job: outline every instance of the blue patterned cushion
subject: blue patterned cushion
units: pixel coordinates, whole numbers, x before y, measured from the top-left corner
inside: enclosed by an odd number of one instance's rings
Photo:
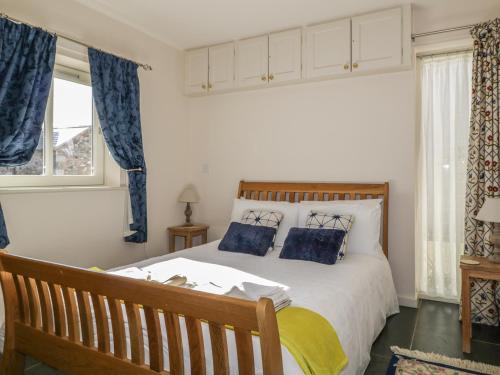
[[[218,250],[227,251],[251,254],[260,256],[264,256],[272,246],[275,234],[276,234],[276,229],[271,227],[237,223],[233,221],[230,225],[228,230],[219,245]]]
[[[291,228],[286,239],[279,258],[312,261],[331,265],[337,262],[339,251],[346,233],[344,230],[331,229]]]

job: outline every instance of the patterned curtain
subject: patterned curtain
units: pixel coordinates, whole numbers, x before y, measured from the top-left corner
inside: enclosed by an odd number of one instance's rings
[[[499,144],[500,122],[499,104],[500,98],[499,80],[500,70],[500,18],[492,21],[477,25],[470,31],[474,40],[472,88],[472,105],[470,129],[468,159],[465,216],[465,254],[486,257],[493,253],[493,244],[489,241],[493,228],[491,223],[484,223],[475,219],[486,197],[500,197],[500,149]],[[499,325],[500,289],[500,283],[476,279],[471,282],[471,297],[473,322],[490,325]]]
[[[139,81],[137,71],[138,66],[133,62],[90,48],[88,52],[89,56],[93,95],[105,141],[113,157],[120,167],[128,171],[130,200],[132,209],[133,222],[129,226],[134,233],[125,237],[125,241],[129,242],[142,243],[147,241],[147,213],[146,190],[146,167],[143,150],[140,114],[140,98]]]
[[[19,166],[28,163],[31,159],[39,142],[48,97],[50,90],[55,59],[56,45],[56,37],[42,30],[22,24],[15,23],[4,18],[0,18],[0,166],[5,167]],[[0,206],[0,248],[5,248],[9,242],[3,214]]]

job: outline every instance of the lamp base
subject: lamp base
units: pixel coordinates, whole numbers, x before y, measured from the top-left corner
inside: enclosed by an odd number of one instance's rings
[[[185,211],[184,212],[186,219],[184,224],[182,225],[186,227],[193,226],[193,225],[191,222],[190,218],[192,214],[192,211],[191,206],[189,202],[187,202]]]

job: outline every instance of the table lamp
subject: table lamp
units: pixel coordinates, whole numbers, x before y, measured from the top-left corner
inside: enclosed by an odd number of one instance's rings
[[[490,238],[490,241],[494,244],[494,249],[493,253],[489,258],[489,260],[495,263],[500,263],[500,198],[486,198],[486,199],[477,216],[476,215],[476,220],[493,223],[493,233]]]
[[[199,202],[199,196],[196,190],[193,185],[189,185],[185,187],[178,199],[179,202],[186,203],[186,208],[184,212],[184,213],[186,217],[185,221],[184,226],[190,226],[194,225],[191,222],[190,218],[192,214],[191,203],[195,203]]]

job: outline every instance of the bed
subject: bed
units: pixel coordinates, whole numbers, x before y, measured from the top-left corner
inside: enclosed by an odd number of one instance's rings
[[[207,374],[302,374],[301,369],[285,347],[280,344],[276,315],[271,301],[265,298],[254,302],[79,269],[5,254],[0,254],[0,274],[6,308],[6,331],[2,369],[5,374],[21,374],[25,355],[29,355],[70,374],[102,373],[107,374]],[[292,303],[318,312],[333,325],[350,360],[342,374],[362,374],[368,364],[371,345],[384,326],[386,317],[398,312],[397,298],[386,256],[352,254],[333,267],[311,262],[278,259],[278,249],[263,257],[236,253],[220,253],[215,242],[131,265],[143,268],[175,261],[181,265],[196,262],[222,268],[234,269],[288,286]],[[241,181],[237,196],[252,199],[282,201],[357,199],[383,197],[382,250],[388,256],[388,184],[282,183]]]

